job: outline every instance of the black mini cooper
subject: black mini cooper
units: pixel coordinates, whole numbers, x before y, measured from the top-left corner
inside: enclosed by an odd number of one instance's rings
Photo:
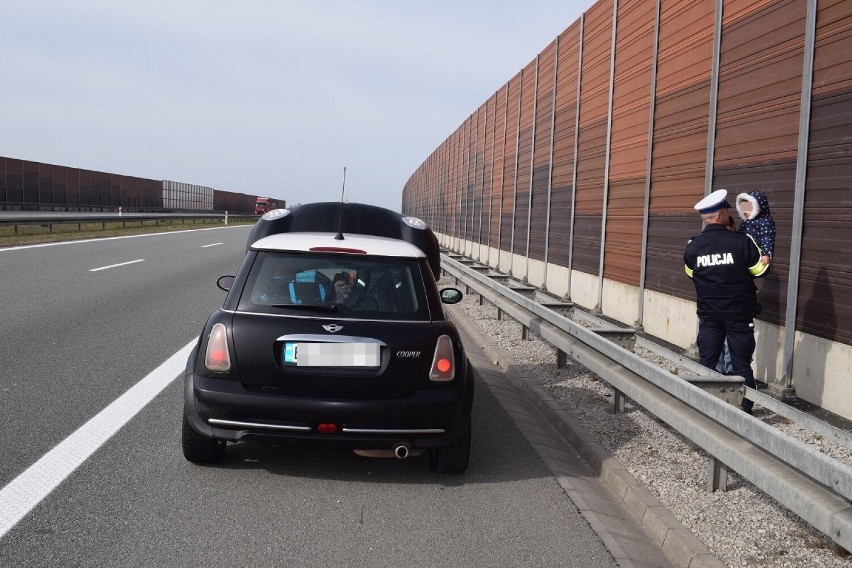
[[[437,242],[423,221],[364,204],[307,204],[266,214],[253,229],[248,252],[236,276],[221,278],[219,285],[229,291],[222,307],[211,315],[186,366],[182,442],[185,458],[194,463],[215,463],[223,457],[228,441],[267,440],[288,444],[353,449],[360,455],[405,458],[428,452],[433,471],[462,473],[468,465],[471,441],[471,412],[474,388],[473,375],[455,326],[446,318],[441,304],[459,302],[463,294],[456,288],[438,290],[435,279],[440,267]]]

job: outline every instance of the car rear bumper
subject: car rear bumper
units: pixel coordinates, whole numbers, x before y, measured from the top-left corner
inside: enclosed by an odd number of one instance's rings
[[[325,447],[369,449],[385,449],[403,441],[414,449],[441,446],[455,442],[468,427],[474,385],[470,377],[459,388],[425,389],[406,395],[366,398],[333,398],[248,391],[238,381],[210,378],[187,373],[185,377],[185,396],[184,413],[194,429],[204,435],[232,442],[244,440],[268,440],[286,444]],[[326,433],[320,432],[318,424],[334,424],[337,431]]]

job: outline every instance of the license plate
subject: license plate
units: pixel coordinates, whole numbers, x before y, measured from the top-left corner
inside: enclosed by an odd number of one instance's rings
[[[375,343],[337,343],[305,342],[289,342],[284,344],[283,355],[283,364],[287,366],[318,367],[356,367],[360,368],[371,367],[376,368],[380,366],[380,345]]]

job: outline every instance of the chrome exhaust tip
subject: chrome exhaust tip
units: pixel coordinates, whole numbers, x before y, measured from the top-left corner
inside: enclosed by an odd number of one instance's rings
[[[417,457],[424,453],[424,449],[413,449],[409,448],[406,458],[402,458],[397,455],[394,448],[376,449],[353,449],[353,452],[360,457],[373,458],[390,458],[405,459]]]
[[[411,448],[409,444],[403,442],[401,443],[397,443],[393,448],[393,452],[394,456],[398,459],[405,459],[409,456],[411,452]]]

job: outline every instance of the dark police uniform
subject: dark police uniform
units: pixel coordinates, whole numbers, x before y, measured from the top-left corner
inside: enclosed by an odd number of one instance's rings
[[[724,224],[708,224],[700,235],[693,237],[687,245],[684,255],[685,270],[695,285],[697,297],[697,314],[699,318],[698,346],[701,364],[711,369],[715,368],[723,349],[724,342],[727,338],[734,374],[744,377],[746,385],[752,388],[756,386],[751,364],[755,346],[753,319],[760,311],[754,278],[764,275],[767,267],[760,262],[761,251],[752,238],[745,234],[728,230]],[[728,193],[724,190],[717,190],[694,206],[701,213],[711,213],[729,205],[726,199]],[[753,403],[745,398],[742,403],[745,411],[750,412]]]

